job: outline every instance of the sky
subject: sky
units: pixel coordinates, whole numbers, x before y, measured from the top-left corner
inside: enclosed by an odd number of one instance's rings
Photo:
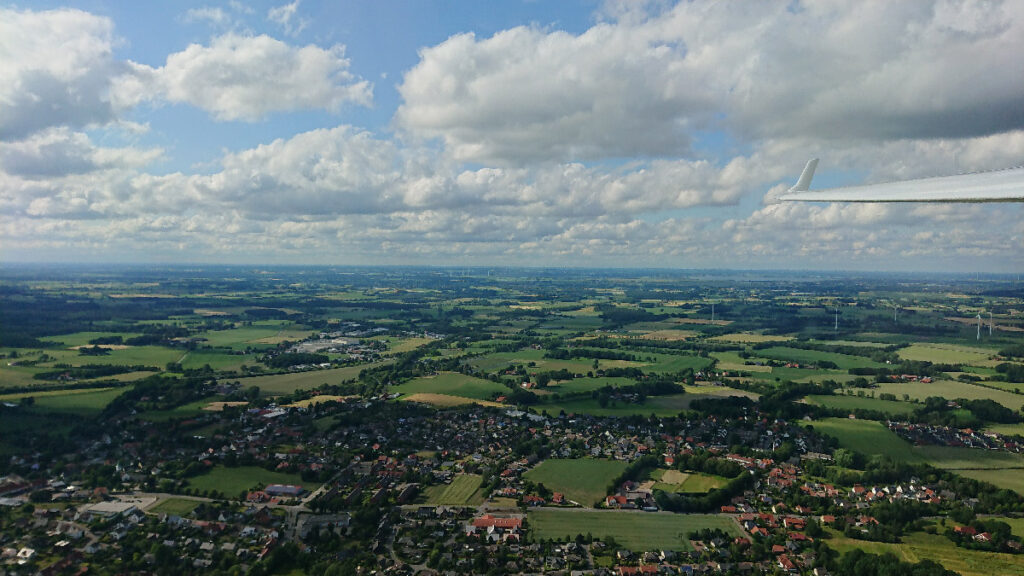
[[[942,205],[773,203],[770,198],[794,184],[808,158],[821,158],[813,189],[1020,166],[1024,160],[1024,1],[815,1],[766,2],[382,0],[263,2],[135,2],[99,1],[0,3],[0,262],[31,262],[613,267],[1003,272],[1024,270],[1024,207],[1020,204]]]

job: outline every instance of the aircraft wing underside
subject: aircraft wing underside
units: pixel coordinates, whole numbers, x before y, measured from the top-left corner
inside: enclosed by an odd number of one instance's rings
[[[808,189],[817,163],[815,158],[809,162],[797,184],[777,198],[781,201],[833,202],[931,202],[940,203],[963,202],[1024,202],[1024,167],[943,177],[937,177],[860,186],[854,186],[813,191]]]

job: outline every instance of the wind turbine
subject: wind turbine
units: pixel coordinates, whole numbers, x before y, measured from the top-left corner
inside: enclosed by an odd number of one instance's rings
[[[980,312],[977,316],[978,323],[977,326],[977,332],[976,339],[980,341],[980,334],[982,318],[980,314]]]

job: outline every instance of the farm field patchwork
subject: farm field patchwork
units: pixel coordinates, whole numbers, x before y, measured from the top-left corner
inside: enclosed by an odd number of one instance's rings
[[[828,530],[832,537],[828,540],[829,546],[843,554],[857,548],[875,554],[892,553],[905,562],[919,562],[926,558],[942,564],[946,569],[954,570],[964,576],[1024,575],[1024,568],[1018,556],[959,548],[944,536],[917,532],[902,536],[903,543],[891,544],[850,539],[833,530]]]
[[[590,506],[603,499],[610,484],[627,467],[624,462],[614,460],[588,459],[547,459],[524,474],[524,478],[536,483],[540,483],[552,491],[564,493],[567,499],[577,502],[584,506]]]
[[[261,396],[274,396],[290,394],[298,390],[311,390],[326,384],[339,384],[346,380],[355,379],[362,370],[382,365],[386,362],[380,362],[333,369],[308,371],[243,378],[237,379],[243,388],[254,386],[259,387]]]
[[[539,509],[528,511],[528,522],[533,540],[574,538],[578,534],[591,534],[596,538],[606,539],[612,536],[618,544],[633,551],[662,550],[691,551],[688,535],[692,532],[707,528],[720,529],[737,537],[743,535],[734,520],[726,516],[698,514],[651,513],[636,511],[604,511],[573,509]]]
[[[921,401],[931,396],[940,396],[949,400],[964,398],[969,400],[980,399],[990,399],[1014,411],[1018,410],[1024,402],[1024,396],[1003,390],[990,388],[953,380],[937,380],[931,383],[913,382],[879,384],[875,394],[890,393],[900,397],[904,394]]]

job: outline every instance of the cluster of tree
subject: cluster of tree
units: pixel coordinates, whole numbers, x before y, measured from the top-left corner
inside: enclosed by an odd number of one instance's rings
[[[103,411],[103,418],[109,418],[134,410],[141,412],[148,410],[167,410],[203,398],[206,394],[206,379],[196,378],[178,378],[161,375],[153,375],[138,381],[125,392],[112,400]]]
[[[926,559],[916,564],[903,562],[893,554],[888,552],[882,555],[872,554],[859,549],[854,549],[842,555],[841,559],[834,568],[834,575],[839,576],[958,576],[956,572],[946,569],[941,565],[931,560]]]
[[[1024,359],[1024,344],[1013,344],[1001,349],[1000,349],[998,353],[1000,356],[1007,357],[1019,358]]]
[[[975,420],[964,422],[963,416],[956,411],[944,397],[928,397],[922,406],[916,410],[914,415],[917,421],[941,425],[962,426],[976,426],[982,422],[1011,423],[1021,422],[1021,415],[990,399],[975,399],[971,400],[962,398],[955,400],[955,404],[962,409],[969,411]]]
[[[613,350],[596,348],[574,348],[570,349],[560,348],[556,348],[545,352],[545,358],[560,359],[588,358],[593,359],[619,360],[636,361],[637,359],[635,355],[623,352],[618,352]]]
[[[656,315],[639,308],[630,308],[622,307],[611,304],[601,304],[594,307],[599,313],[607,328],[617,328],[629,324],[639,322],[651,322],[666,319],[668,315]]]
[[[159,368],[141,365],[133,365],[129,366],[121,365],[96,364],[73,367],[69,365],[63,364],[54,366],[57,370],[42,372],[33,375],[33,379],[52,381],[62,379],[92,379],[138,371],[147,371],[156,372]]]
[[[987,534],[987,539],[977,539],[968,533],[958,532],[951,528],[947,530],[946,535],[960,547],[971,549],[995,552],[1022,553],[1024,549],[1020,538],[1012,534],[1012,530],[1009,524],[998,520],[974,518],[965,524],[974,530],[975,534]]]
[[[273,356],[267,356],[261,359],[263,363],[272,368],[285,368],[298,365],[307,364],[319,364],[329,362],[329,358],[326,354],[303,353],[284,353]]]
[[[610,495],[615,493],[622,484],[627,481],[631,481],[638,482],[646,478],[652,470],[658,468],[660,461],[658,457],[653,455],[646,455],[632,462],[611,482],[607,488],[606,493]]]
[[[905,374],[911,374],[919,376],[937,376],[945,372],[961,372],[962,366],[958,364],[936,364],[926,361],[917,361],[905,360],[900,363],[882,367],[858,367],[848,369],[848,373],[852,375],[880,377],[878,381],[889,381],[881,377]]]
[[[740,474],[721,487],[710,491],[705,494],[692,494],[670,493],[658,490],[654,493],[656,501],[661,509],[676,512],[709,512],[717,510],[722,506],[728,504],[733,497],[743,493],[743,491],[752,487],[756,481],[756,476],[751,474]]]
[[[999,373],[1005,381],[1015,383],[1024,383],[1024,364],[1008,363],[1001,363],[995,367],[998,374]]]
[[[892,345],[880,348],[876,347],[832,344],[820,341],[797,340],[785,342],[786,347],[800,349],[843,354],[853,356],[867,357],[876,362],[883,363],[887,361],[898,362],[899,358],[894,353],[905,345]],[[769,341],[754,343],[749,346],[754,350],[759,350],[775,347],[777,343]],[[822,362],[818,362],[818,366],[822,366]]]
[[[744,469],[738,464],[724,459],[718,458],[707,452],[702,451],[689,454],[681,454],[677,456],[674,467],[681,471],[696,471],[728,478],[733,478],[743,473]]]

